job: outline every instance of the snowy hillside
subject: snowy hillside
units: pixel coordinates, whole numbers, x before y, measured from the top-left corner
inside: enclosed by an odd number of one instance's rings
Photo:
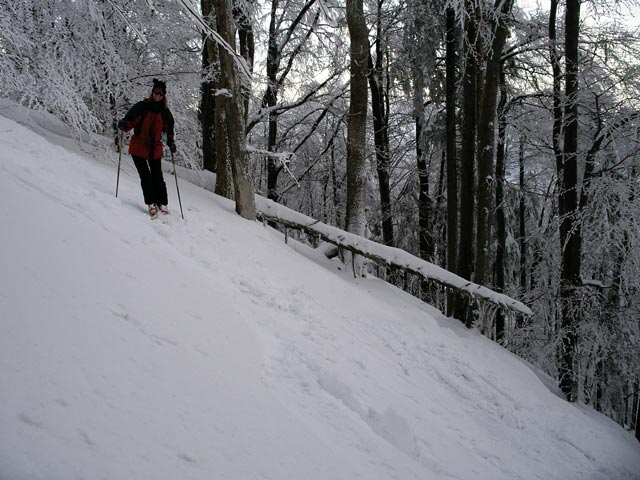
[[[567,403],[522,361],[434,309],[376,279],[352,279],[309,248],[285,243],[278,232],[235,215],[233,204],[181,179],[180,188],[186,220],[180,218],[173,177],[166,175],[173,215],[154,222],[147,217],[130,157],[125,157],[118,198],[114,198],[116,153],[109,160],[72,150],[59,125],[45,121],[30,129],[0,115],[0,480],[132,479],[419,480],[560,480],[640,479],[640,444],[613,422],[587,408]]]

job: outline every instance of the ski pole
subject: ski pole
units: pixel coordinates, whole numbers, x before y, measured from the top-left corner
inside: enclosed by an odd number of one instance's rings
[[[173,174],[175,178],[176,186],[177,193],[181,212],[182,219],[184,220],[183,208],[182,207],[179,189],[178,184],[175,161],[173,152],[171,152],[171,156],[173,165]]]
[[[120,133],[118,147],[119,156],[117,174],[116,191],[115,195],[117,199],[118,196],[119,180],[121,164],[122,149],[123,137],[123,130],[120,130]]]

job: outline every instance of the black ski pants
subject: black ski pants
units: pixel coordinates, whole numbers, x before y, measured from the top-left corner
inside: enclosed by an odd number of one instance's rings
[[[136,156],[132,156],[137,170],[139,174],[145,203],[146,204],[168,205],[167,187],[163,177],[161,165],[161,159],[149,160]]]

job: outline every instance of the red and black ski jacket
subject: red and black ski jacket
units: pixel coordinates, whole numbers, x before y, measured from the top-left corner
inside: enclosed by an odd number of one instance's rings
[[[136,156],[149,160],[160,159],[163,153],[162,144],[162,132],[166,133],[167,137],[167,143],[170,144],[174,138],[174,119],[169,109],[164,107],[164,102],[156,102],[150,99],[146,99],[135,104],[124,117],[125,125],[124,131],[128,131],[134,128],[134,134],[129,145],[129,152],[132,156]]]

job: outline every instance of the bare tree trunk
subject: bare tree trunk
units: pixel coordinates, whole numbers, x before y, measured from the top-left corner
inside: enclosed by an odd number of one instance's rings
[[[201,86],[200,122],[202,130],[203,168],[216,173],[215,193],[228,198],[232,197],[231,181],[229,173],[230,169],[227,146],[227,137],[225,127],[225,109],[224,102],[216,99],[216,91],[225,87],[219,71],[214,80],[204,79]],[[205,34],[202,56],[203,73],[210,74],[213,68],[220,69],[220,61],[218,47],[214,40]],[[214,0],[201,0],[201,6],[205,22],[213,31],[217,30]]]
[[[381,205],[383,244],[392,246],[394,242],[393,221],[391,210],[391,203],[389,179],[390,153],[388,131],[388,112],[385,106],[385,94],[383,74],[385,69],[384,65],[382,21],[381,17],[384,0],[377,0],[377,15],[375,51],[375,62],[369,55],[369,84],[371,92],[371,101],[374,131],[374,139],[376,155],[376,167],[379,183],[379,190]]]
[[[203,168],[208,171],[215,172],[217,167],[216,160],[215,137],[214,125],[215,119],[215,83],[213,80],[204,78],[201,85],[200,119],[202,134]],[[205,33],[203,33],[202,67],[204,75],[210,75],[214,67],[218,63],[217,47],[214,41]],[[213,0],[201,0],[201,6],[203,19],[211,29],[215,30],[215,21],[213,5]]]
[[[569,401],[576,401],[578,397],[578,383],[575,360],[577,344],[577,315],[576,288],[581,285],[581,228],[579,214],[577,145],[578,141],[578,109],[577,105],[579,60],[578,51],[580,8],[580,0],[567,0],[565,19],[565,50],[566,64],[565,79],[564,146],[562,154],[562,167],[558,174],[561,185],[559,196],[560,232],[562,250],[561,265],[562,335],[560,362],[560,386]]]
[[[279,0],[272,0],[269,33],[266,68],[267,78],[267,88],[263,100],[263,107],[269,110],[275,106],[277,102],[278,86],[277,75],[280,62],[280,55],[278,41],[277,9],[279,4]],[[267,162],[267,197],[272,200],[277,202],[279,198],[277,191],[277,181],[280,170],[273,156],[268,156],[266,160]],[[271,111],[268,112],[268,120],[267,149],[270,152],[276,152],[277,126],[277,116]]]
[[[457,267],[457,274],[467,280],[471,280],[473,265],[474,225],[474,212],[475,154],[477,123],[477,74],[476,51],[477,31],[475,3],[471,0],[465,0],[465,32],[466,36],[465,47],[465,61],[463,81],[463,119],[462,130],[460,202],[460,222]],[[454,315],[470,327],[472,320],[467,299],[459,298],[456,304]]]
[[[559,0],[551,0],[551,4],[549,22],[549,38],[550,60],[552,68],[553,86],[553,118],[552,143],[557,165],[557,171],[560,172],[562,168],[562,153],[560,145],[560,141],[562,134],[562,121],[563,121],[561,92],[562,76],[560,61],[560,55],[557,48],[557,35],[556,31],[557,15]]]
[[[637,380],[634,384],[634,402],[633,406],[635,413],[634,419],[635,423],[635,436],[638,441],[640,441],[640,385]]]
[[[335,142],[331,139],[331,153],[330,157],[331,173],[333,200],[334,220],[334,224],[341,228],[344,226],[341,221],[340,214],[341,216],[340,199],[337,177],[336,173],[335,150]]]
[[[496,109],[498,93],[501,59],[502,53],[508,33],[507,20],[514,0],[497,0],[494,13],[497,17],[497,21],[490,54],[486,67],[478,133],[478,197],[476,231],[476,252],[475,283],[486,285],[489,276],[490,265],[491,211],[494,205],[493,190],[495,182],[494,173],[494,147],[496,128]]]
[[[202,132],[203,169],[216,173],[217,163],[216,165],[215,142],[214,124],[215,110],[215,93],[214,95],[215,86],[214,82],[206,80],[201,83],[201,95],[200,110],[199,114]]]
[[[236,212],[243,217],[252,220],[256,218],[255,198],[252,186],[249,180],[246,165],[246,150],[243,119],[241,103],[242,99],[240,82],[237,76],[233,53],[223,46],[219,44],[219,50],[221,65],[221,74],[223,85],[230,94],[224,97],[225,111],[225,121],[236,205]],[[215,8],[218,32],[231,49],[235,49],[235,32],[233,26],[233,19],[229,0],[216,0]]]
[[[455,10],[447,7],[446,14],[446,154],[447,176],[447,267],[452,273],[457,273],[458,225],[458,179],[456,133],[456,55],[457,51],[456,42],[456,27]],[[453,292],[449,292],[447,298],[447,315],[454,315],[454,307],[456,303],[456,296]]]
[[[552,66],[554,102],[553,147],[555,152],[559,186],[558,201],[560,220],[561,264],[561,347],[559,353],[560,387],[569,401],[577,401],[578,389],[578,382],[575,363],[575,353],[577,345],[576,288],[580,285],[581,255],[581,236],[579,220],[577,145],[578,137],[577,108],[578,78],[578,49],[580,6],[580,0],[567,0],[565,19],[565,110],[562,111],[563,100],[561,91],[562,73],[557,47],[556,30],[557,12],[559,0],[551,0],[549,23],[550,57]],[[564,146],[559,145],[564,135]]]
[[[240,54],[246,61],[249,68],[253,73],[253,68],[255,52],[255,43],[253,29],[250,18],[246,9],[248,5],[253,0],[242,0],[244,1],[233,0],[233,14],[238,30],[238,34]],[[243,102],[244,126],[246,127],[249,109],[250,95],[250,88],[243,88],[242,91],[244,100]]]
[[[496,196],[495,200],[496,204],[496,227],[497,243],[495,265],[495,292],[504,293],[506,288],[505,275],[506,230],[506,218],[504,200],[505,167],[506,117],[506,110],[505,112],[507,94],[505,82],[504,65],[501,65],[500,72],[500,101],[498,107],[498,141],[496,159]],[[504,345],[505,325],[505,316],[503,310],[498,310],[496,314],[496,321],[495,328],[496,342]]]
[[[429,191],[429,176],[423,147],[424,103],[423,96],[424,80],[422,71],[419,67],[415,72],[415,86],[414,113],[416,125],[416,152],[419,183],[418,211],[419,221],[419,236],[420,258],[432,262],[435,251],[435,235],[433,231],[433,203]]]
[[[225,106],[223,99],[218,99],[216,103],[217,107],[214,111],[214,134],[215,142],[216,172],[216,180],[215,193],[230,199],[232,198],[232,185],[229,150],[227,146],[228,140],[226,129]],[[220,79],[215,83],[216,89],[223,89],[223,80]]]
[[[346,230],[357,235],[364,235],[366,224],[364,207],[366,182],[365,169],[365,150],[366,122],[368,102],[367,87],[367,69],[369,56],[368,49],[368,33],[363,10],[363,0],[347,0],[346,7],[347,22],[351,41],[350,52],[351,56],[350,65],[350,99],[347,140],[347,195]]]
[[[520,137],[519,154],[519,236],[520,258],[520,287],[522,292],[525,292],[527,288],[527,279],[528,275],[527,264],[527,251],[526,228],[526,212],[525,191],[526,185],[525,176],[524,151],[525,137]]]

